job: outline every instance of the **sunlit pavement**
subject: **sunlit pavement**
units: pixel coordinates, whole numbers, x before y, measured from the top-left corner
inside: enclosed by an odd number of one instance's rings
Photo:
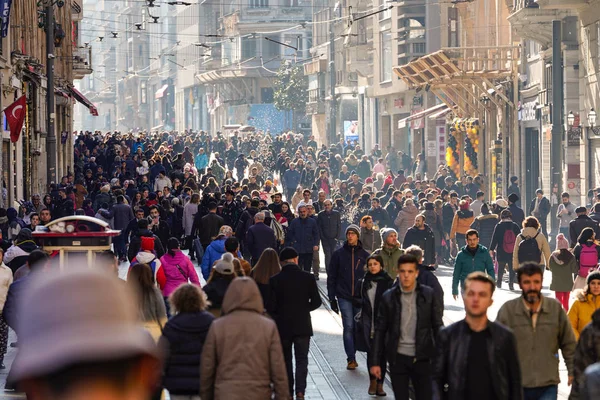
[[[359,367],[353,371],[346,370],[346,357],[343,347],[341,317],[330,310],[326,297],[326,276],[324,272],[324,258],[321,252],[321,274],[318,283],[323,299],[323,305],[312,313],[314,336],[311,342],[309,357],[309,373],[307,383],[306,399],[318,399],[329,400],[364,399],[375,398],[367,394],[369,379],[367,370],[365,353],[357,353],[357,360]],[[464,309],[461,298],[454,300],[451,293],[452,273],[452,267],[440,266],[436,272],[444,291],[444,321],[446,325],[464,318]],[[502,289],[496,290],[494,297],[494,303],[489,311],[489,317],[494,320],[499,309],[506,301],[519,296],[518,284],[514,292],[509,291],[507,281]],[[559,399],[567,399],[570,389],[567,385],[567,376],[566,369],[561,361],[560,367],[561,383],[559,387]],[[6,369],[0,371],[0,384],[4,386],[9,369],[16,352],[15,348],[9,347],[5,360]],[[23,395],[10,392],[0,392],[0,399],[24,399]],[[553,297],[553,293],[547,290],[552,276],[547,272],[545,276],[544,295]],[[122,263],[119,268],[119,276],[125,280],[129,263]],[[393,398],[389,379],[386,378],[385,389],[388,394],[388,398]],[[9,344],[16,340],[14,332],[10,332]],[[196,267],[197,273],[201,275],[200,268]]]

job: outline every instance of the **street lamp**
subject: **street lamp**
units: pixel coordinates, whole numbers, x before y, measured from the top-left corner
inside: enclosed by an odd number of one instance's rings
[[[575,116],[572,111],[570,111],[567,117],[567,123],[569,127],[572,127],[574,125],[575,117]]]
[[[579,118],[577,118],[577,125],[576,122],[576,117],[572,110],[567,116],[567,123],[568,127],[567,136],[567,146],[577,146],[579,145],[582,132],[582,128],[579,122]]]
[[[594,109],[595,108],[591,108],[588,114],[588,119],[589,125],[588,130],[596,136],[600,136],[600,126],[596,126],[596,123],[597,115]]]

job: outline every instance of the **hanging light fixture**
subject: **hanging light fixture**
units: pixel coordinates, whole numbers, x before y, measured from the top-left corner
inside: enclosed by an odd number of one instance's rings
[[[569,127],[572,127],[574,125],[575,117],[574,113],[571,111],[570,111],[567,117],[567,123]]]
[[[588,114],[588,121],[591,127],[593,127],[596,125],[596,121],[597,115],[594,109],[595,108],[591,108]]]

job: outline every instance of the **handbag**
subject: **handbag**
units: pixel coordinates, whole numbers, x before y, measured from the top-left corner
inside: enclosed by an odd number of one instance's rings
[[[188,275],[187,277],[183,270],[178,263],[177,265],[176,263],[176,266],[179,271],[184,278],[189,284],[190,280]]]

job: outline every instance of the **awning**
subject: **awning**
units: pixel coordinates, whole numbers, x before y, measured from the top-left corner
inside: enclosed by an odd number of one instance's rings
[[[82,104],[89,109],[91,115],[96,116],[98,116],[98,111],[91,101],[90,101],[79,91],[75,88],[71,87],[69,88],[73,96],[78,102]]]
[[[400,129],[406,126],[406,123],[417,119],[423,118],[423,117],[447,107],[444,103],[442,103],[437,105],[421,111],[411,115],[410,116],[405,118],[398,121],[398,128]]]
[[[433,114],[431,114],[428,118],[433,120],[438,118],[444,116],[453,111],[454,110],[447,107],[442,110]]]
[[[155,95],[155,99],[159,99],[163,97],[166,90],[167,90],[168,86],[168,84],[166,84],[161,87],[161,88],[156,91]]]
[[[59,87],[55,88],[55,95],[62,96],[60,97],[68,98],[70,97],[67,91],[66,91],[61,88],[57,88]]]

